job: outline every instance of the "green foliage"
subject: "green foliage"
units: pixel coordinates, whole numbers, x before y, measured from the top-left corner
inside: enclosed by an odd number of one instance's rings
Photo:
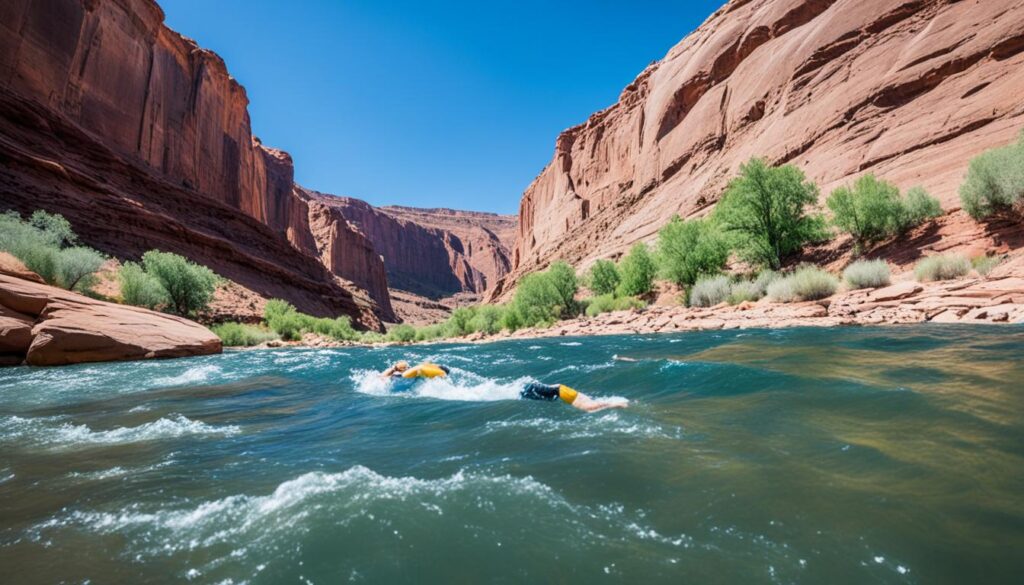
[[[514,302],[509,306],[507,306],[502,316],[501,323],[501,327],[512,332],[524,327],[524,321],[522,316],[517,309]]]
[[[619,266],[621,279],[616,291],[619,296],[637,296],[649,293],[652,289],[654,276],[656,275],[657,268],[653,258],[646,244],[637,242],[622,260]]]
[[[816,300],[828,297],[835,293],[838,288],[839,282],[836,277],[818,268],[809,266],[800,268],[795,272],[780,278],[769,285],[767,291],[768,296],[775,302],[787,302]]]
[[[778,269],[784,257],[802,248],[804,244],[822,239],[827,235],[821,215],[807,212],[815,205],[818,195],[818,186],[806,180],[802,171],[791,165],[771,168],[763,159],[753,159],[741,166],[739,175],[728,186],[714,213],[714,217],[728,236],[732,237],[734,246],[743,259],[755,265]]]
[[[219,280],[215,273],[206,267],[191,262],[180,255],[152,250],[143,254],[143,266],[146,272],[158,280],[168,294],[168,307],[171,311],[183,316],[187,316],[195,312],[206,308],[212,298],[216,286]]]
[[[733,282],[725,299],[730,305],[736,305],[745,302],[753,302],[759,300],[764,294],[763,289],[759,288],[758,284],[754,281],[744,280]]]
[[[269,328],[275,332],[283,339],[287,341],[296,341],[300,340],[304,329],[313,318],[300,314],[291,304],[279,299],[269,299],[266,304],[264,310],[264,319]]]
[[[406,324],[400,324],[391,328],[388,332],[386,336],[389,341],[404,342],[411,342],[417,339],[417,331],[413,326]]]
[[[521,327],[547,326],[562,318],[574,316],[578,308],[574,299],[577,289],[576,277],[571,267],[563,262],[555,262],[547,271],[529,274],[521,280],[507,314],[514,312],[514,316],[506,316],[506,326],[511,330]]]
[[[352,326],[350,317],[346,315],[332,319],[328,318],[314,318],[310,317],[306,325],[311,331],[320,335],[331,338],[338,341],[353,341],[359,338],[359,333]]]
[[[967,275],[971,269],[971,262],[961,255],[937,255],[927,257],[918,262],[914,271],[917,280],[923,282],[932,281],[953,280],[961,278]]]
[[[888,286],[891,282],[890,266],[883,260],[859,260],[847,266],[843,273],[843,279],[850,290]]]
[[[895,234],[902,228],[903,208],[897,187],[868,173],[859,178],[852,187],[839,187],[827,198],[827,205],[832,212],[835,225],[853,237],[857,245],[861,248]]]
[[[602,259],[596,261],[589,271],[586,279],[588,288],[596,295],[606,295],[614,293],[621,279],[618,269],[613,261]]]
[[[78,240],[66,219],[61,216],[37,210],[28,221],[23,221],[17,213],[12,211],[0,214],[0,250],[6,251],[21,260],[28,269],[40,275],[47,283],[71,290],[87,293],[96,282],[95,274],[105,260],[104,256],[93,249],[74,245]]]
[[[459,307],[453,311],[447,322],[449,330],[452,336],[461,336],[466,335],[475,331],[472,322],[476,315],[477,311],[477,307]]]
[[[971,262],[973,267],[980,276],[987,276],[991,270],[997,266],[1002,262],[1003,258],[996,256],[980,256],[973,258]]]
[[[578,281],[574,269],[564,261],[555,261],[546,272],[546,276],[550,281],[558,299],[559,314],[560,318],[570,318],[579,313],[575,298],[578,288]]]
[[[140,264],[128,262],[123,265],[118,273],[118,277],[120,285],[120,291],[123,301],[128,304],[153,309],[168,302],[167,292],[156,278],[146,273]]]
[[[729,252],[728,245],[716,224],[706,219],[682,221],[677,214],[659,232],[657,247],[657,256],[663,277],[680,285],[693,284],[702,276],[718,273],[727,263]]]
[[[907,230],[942,215],[943,211],[938,200],[930,195],[923,187],[918,186],[909,189],[902,200],[903,208],[903,215],[901,223],[901,231]]]
[[[962,207],[973,218],[979,220],[1015,207],[1019,209],[1024,201],[1024,132],[1017,143],[987,151],[971,160],[966,178],[960,189]]]
[[[95,274],[105,261],[105,257],[95,250],[85,247],[72,247],[60,250],[57,257],[56,270],[56,281],[60,287],[70,290],[76,290],[82,292],[87,292],[98,282]]]
[[[729,297],[732,287],[731,279],[727,276],[723,276],[706,277],[699,279],[691,288],[689,294],[689,306],[694,307],[711,307],[723,302]]]
[[[501,329],[505,311],[505,307],[492,305],[483,305],[477,308],[476,313],[470,323],[471,330],[491,335],[498,333]]]
[[[587,316],[592,317],[602,313],[609,312],[645,308],[646,303],[635,297],[615,297],[614,294],[605,294],[590,298],[585,312]]]
[[[221,338],[224,346],[229,347],[242,347],[253,346],[269,340],[277,339],[277,335],[270,331],[256,326],[232,322],[215,325],[211,328],[213,332]]]

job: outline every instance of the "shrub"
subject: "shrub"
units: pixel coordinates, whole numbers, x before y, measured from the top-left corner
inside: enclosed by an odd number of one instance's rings
[[[942,215],[943,211],[938,200],[930,195],[923,187],[918,186],[909,189],[902,200],[903,212],[901,223],[902,232]]]
[[[606,295],[614,293],[620,281],[620,277],[618,269],[614,263],[609,260],[602,259],[596,261],[589,271],[586,280],[588,288],[596,295]]]
[[[551,283],[558,300],[559,316],[563,318],[573,317],[578,313],[575,298],[578,288],[578,281],[574,269],[563,261],[555,261],[548,269],[545,274]]]
[[[916,279],[923,282],[930,281],[952,280],[961,278],[967,275],[971,269],[971,262],[962,256],[956,255],[937,255],[927,257],[918,262],[914,271]]]
[[[972,217],[979,220],[1001,211],[1005,211],[1020,205],[1024,197],[1024,132],[1017,143],[987,151],[971,160],[966,178],[960,189],[962,207]]]
[[[255,326],[232,322],[212,326],[212,331],[221,338],[224,346],[230,347],[253,346],[272,339],[277,339],[277,335],[265,329]]]
[[[895,234],[901,229],[904,223],[904,210],[897,187],[885,181],[877,179],[870,173],[859,178],[852,187],[839,187],[827,198],[827,205],[832,212],[835,225],[852,236],[857,246],[861,248]]]
[[[661,271],[665,278],[680,285],[693,284],[700,276],[718,273],[725,265],[729,254],[728,245],[721,235],[718,226],[706,219],[682,221],[677,214],[659,232],[657,247],[657,256]]]
[[[338,341],[353,341],[359,338],[359,334],[352,326],[350,317],[346,315],[332,319],[328,318],[310,319],[309,328],[314,332],[320,335],[328,337]]]
[[[741,166],[739,176],[731,181],[715,210],[714,217],[732,241],[741,257],[754,265],[778,269],[784,257],[800,249],[806,243],[823,239],[826,234],[823,220],[820,215],[807,212],[817,203],[818,187],[806,179],[802,171],[791,165],[771,167],[762,159],[753,159]]]
[[[28,221],[23,221],[16,212],[11,211],[0,214],[0,250],[7,251],[24,263],[27,268],[41,276],[47,283],[67,289],[88,292],[95,281],[94,275],[105,259],[100,253],[90,248],[78,246],[71,247],[78,241],[67,220],[59,215],[36,210]]]
[[[309,325],[309,319],[299,314],[291,304],[279,299],[272,299],[267,301],[264,311],[264,318],[269,328],[276,332],[282,339],[292,341],[300,341],[305,325]]]
[[[732,285],[730,277],[724,276],[706,277],[699,280],[693,285],[689,293],[689,306],[694,307],[711,307],[723,302],[729,297],[731,291]]]
[[[104,256],[95,250],[85,247],[72,247],[61,250],[57,256],[56,269],[56,282],[63,288],[70,290],[77,290],[81,292],[87,292],[98,282],[95,274],[105,261]]]
[[[786,302],[815,300],[829,297],[836,292],[839,282],[837,278],[829,273],[815,267],[804,267],[791,274],[778,279],[768,286],[767,293],[770,298],[777,302]]]
[[[577,283],[574,271],[568,264],[560,261],[552,264],[548,271],[530,274],[523,278],[518,286],[510,308],[505,314],[515,314],[508,317],[506,325],[525,326],[550,325],[560,318],[574,316],[578,308],[574,299],[577,289]]]
[[[995,256],[980,256],[973,258],[971,262],[973,267],[980,276],[987,276],[991,270],[997,266],[1002,262],[1002,258]]]
[[[764,294],[764,292],[755,281],[743,280],[732,283],[726,300],[730,305],[736,305],[745,302],[751,302],[759,300]]]
[[[388,340],[399,342],[411,342],[416,340],[417,332],[415,328],[407,324],[399,324],[389,330],[386,336]]]
[[[635,309],[639,309],[645,307],[646,303],[635,297],[616,297],[612,294],[606,294],[590,298],[585,312],[587,316],[592,317],[596,316],[602,313]]]
[[[156,278],[146,273],[139,264],[132,262],[126,262],[117,273],[120,285],[120,291],[123,301],[128,304],[153,309],[168,302],[167,292]]]
[[[772,270],[762,270],[754,281],[755,287],[759,297],[763,297],[767,294],[767,290],[770,284],[780,279],[781,275],[777,272]]]
[[[843,273],[843,278],[849,288],[853,289],[876,288],[889,285],[891,282],[890,269],[888,264],[883,260],[861,260],[853,263],[846,267]]]
[[[445,338],[449,336],[449,334],[446,328],[443,324],[433,324],[416,329],[414,339],[416,341],[430,341]]]
[[[474,317],[471,322],[471,326],[472,330],[481,332],[490,335],[498,333],[501,329],[504,316],[505,308],[501,306],[487,305],[483,305],[478,308]]]
[[[502,316],[501,323],[501,327],[512,332],[524,327],[524,321],[521,314],[514,303],[506,308]]]
[[[621,280],[617,289],[617,294],[624,297],[629,296],[636,296],[646,294],[652,290],[653,280],[656,273],[656,266],[646,244],[637,242],[622,260],[619,267]]]
[[[143,254],[143,265],[146,272],[157,279],[167,292],[169,309],[180,315],[185,316],[207,307],[212,297],[219,279],[210,269],[191,262],[180,255],[152,250]]]
[[[472,324],[478,309],[475,307],[460,307],[455,309],[447,321],[448,329],[452,336],[463,336],[475,331]]]

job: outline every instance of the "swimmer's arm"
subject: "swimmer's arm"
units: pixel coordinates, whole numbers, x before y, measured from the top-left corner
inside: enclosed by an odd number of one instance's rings
[[[380,378],[383,379],[388,379],[394,375],[395,371],[396,371],[395,366],[392,366],[380,374]]]

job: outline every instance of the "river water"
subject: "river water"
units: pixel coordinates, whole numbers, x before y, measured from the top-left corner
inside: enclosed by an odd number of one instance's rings
[[[397,583],[559,582],[580,583],[1019,583],[1024,569],[1024,330],[1017,327],[908,326],[897,328],[803,329],[513,341],[481,345],[442,345],[379,349],[291,349],[233,352],[203,358],[0,371],[0,568],[9,583]],[[516,400],[519,388],[529,380],[564,383],[595,396],[629,398],[631,408],[588,415],[563,404]],[[397,358],[435,360],[453,367],[452,378],[396,387],[379,381],[372,374]]]

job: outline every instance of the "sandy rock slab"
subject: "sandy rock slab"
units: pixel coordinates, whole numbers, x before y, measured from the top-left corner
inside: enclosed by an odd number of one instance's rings
[[[34,281],[14,277],[0,272],[0,365],[61,365],[74,363],[180,357],[219,353],[223,349],[220,339],[203,326],[185,319],[148,310],[101,301]]]

